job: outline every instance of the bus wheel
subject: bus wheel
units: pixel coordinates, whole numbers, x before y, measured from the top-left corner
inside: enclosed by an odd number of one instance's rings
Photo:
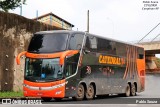
[[[95,95],[94,90],[94,89],[93,85],[89,85],[86,91],[86,99],[89,100],[93,99],[94,97],[94,93]]]
[[[134,84],[131,84],[131,94],[130,92],[131,96],[135,96],[136,94],[136,88]]]
[[[130,96],[130,89],[131,91],[130,86],[128,83],[127,85],[125,93],[125,96],[128,97]]]
[[[62,100],[62,98],[54,98],[54,100],[58,102]]]
[[[50,97],[42,97],[42,100],[46,102],[52,101],[50,100],[53,98]]]
[[[79,101],[84,99],[84,86],[81,84],[80,83],[77,90],[77,94],[75,98],[75,99]]]

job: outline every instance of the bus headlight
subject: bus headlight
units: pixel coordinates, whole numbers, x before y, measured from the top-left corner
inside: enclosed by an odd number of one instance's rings
[[[30,86],[26,84],[23,84],[23,86],[29,89],[34,90],[51,90],[65,86],[65,83],[61,83],[63,84],[59,84],[54,86],[46,87],[42,87]]]
[[[59,84],[51,87],[54,89],[62,87],[66,84],[65,83],[61,83],[63,84]]]

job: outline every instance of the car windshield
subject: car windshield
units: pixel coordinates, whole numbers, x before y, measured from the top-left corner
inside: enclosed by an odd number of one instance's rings
[[[44,81],[44,82],[47,81],[55,81],[63,78],[63,73],[62,73],[63,71],[61,65],[59,65],[59,58],[51,59],[38,59],[26,58],[25,74],[25,79],[31,81],[38,81],[36,82],[41,81],[39,82]]]
[[[29,45],[28,50],[28,52],[35,53],[50,53],[62,51],[66,50],[68,35],[70,34],[62,33],[50,33],[48,34],[35,34],[32,38]]]

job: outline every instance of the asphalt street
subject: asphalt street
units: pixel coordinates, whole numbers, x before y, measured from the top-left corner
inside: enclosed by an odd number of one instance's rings
[[[93,106],[91,107],[96,107],[101,106],[99,107],[107,106],[116,107],[114,106],[125,107],[132,106],[144,107],[142,106],[149,107],[151,106],[158,107],[160,106],[160,74],[147,74],[146,79],[146,84],[145,82],[146,87],[144,92],[140,93],[137,93],[137,96],[131,97],[123,97],[116,95],[111,95],[106,97],[100,98],[96,98],[93,100],[75,101],[70,98],[68,99],[63,99],[62,101],[58,102],[57,102],[53,100],[49,102],[43,102],[42,100],[42,105],[22,105],[25,107],[38,106],[36,107],[46,106],[47,104],[47,107],[72,107],[83,106],[88,107]],[[14,107],[23,106],[21,105],[2,105],[1,103],[0,107],[3,106],[10,107],[10,106]]]
[[[152,100],[150,99],[158,100],[160,105],[160,74],[147,74],[146,77],[145,87],[145,91],[140,93],[137,93],[137,96],[126,97],[122,97],[118,95],[112,95],[102,98],[96,98],[93,100],[86,101],[88,100],[80,101],[75,101],[71,99],[63,99],[62,101],[58,102],[57,102],[53,100],[50,102],[43,102],[42,100],[42,103],[47,104],[136,104],[136,101],[139,100]]]

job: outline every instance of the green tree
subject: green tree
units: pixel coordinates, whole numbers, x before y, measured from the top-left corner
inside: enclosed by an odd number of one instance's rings
[[[11,9],[12,10],[16,8],[17,7],[22,6],[20,5],[25,4],[26,0],[0,0],[0,9],[1,9],[6,12],[9,12],[7,11]]]

